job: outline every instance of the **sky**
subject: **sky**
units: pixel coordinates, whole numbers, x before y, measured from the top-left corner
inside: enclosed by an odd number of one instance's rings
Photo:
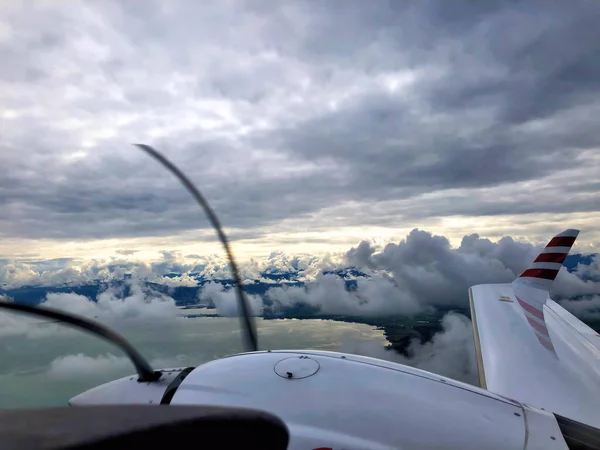
[[[600,113],[600,4],[592,0],[511,2],[429,1],[409,2],[348,0],[342,3],[310,1],[113,1],[91,2],[10,0],[0,5],[0,205],[0,259],[21,262],[75,258],[82,264],[95,258],[166,262],[170,254],[207,256],[221,252],[207,221],[175,179],[133,145],[137,142],[153,145],[182,168],[198,184],[224,223],[239,259],[266,258],[274,252],[317,254],[345,252],[363,241],[378,244],[397,243],[416,228],[444,237],[456,248],[472,232],[496,241],[505,236],[538,245],[566,227],[581,228],[578,248],[587,252],[600,248],[600,158],[597,119]]]

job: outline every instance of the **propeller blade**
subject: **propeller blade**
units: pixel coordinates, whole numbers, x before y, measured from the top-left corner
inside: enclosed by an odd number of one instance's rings
[[[251,315],[249,303],[244,291],[239,271],[228,241],[217,216],[201,193],[182,171],[160,153],[150,146],[145,144],[134,144],[155,159],[176,176],[179,180],[202,208],[216,232],[225,250],[234,278],[238,304],[241,314],[240,318],[242,327],[244,330],[244,341],[247,351],[258,351],[258,346],[257,334],[254,321]]]

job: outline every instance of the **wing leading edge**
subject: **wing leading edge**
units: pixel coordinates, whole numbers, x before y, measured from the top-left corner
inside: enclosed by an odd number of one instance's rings
[[[600,427],[600,358],[600,336],[549,298],[549,291],[579,232],[569,228],[553,238],[530,266],[513,283],[476,285],[470,288],[469,294],[480,383],[482,387],[499,394],[561,415],[595,427]]]

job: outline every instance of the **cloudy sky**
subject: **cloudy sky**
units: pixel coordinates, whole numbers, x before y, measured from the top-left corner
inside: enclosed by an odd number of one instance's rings
[[[446,236],[454,246],[472,232],[495,240],[505,235],[539,244],[568,226],[584,230],[577,243],[584,250],[600,247],[600,162],[598,122],[600,115],[600,3],[593,1],[472,2],[468,1],[213,1],[10,1],[1,4],[0,9],[0,258],[21,260],[58,258],[156,258],[163,251],[202,255],[219,251],[207,221],[172,176],[130,144],[136,141],[154,145],[195,179],[229,230],[240,258],[269,254],[272,250],[295,252],[345,251],[364,239],[378,242],[397,241],[415,227]]]

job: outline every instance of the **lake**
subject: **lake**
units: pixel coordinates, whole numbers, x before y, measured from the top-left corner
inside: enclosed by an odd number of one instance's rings
[[[119,349],[98,338],[62,325],[29,319],[18,319],[28,327],[23,333],[14,333],[0,337],[0,408],[19,408],[65,406],[70,397],[97,385],[135,372],[132,365]],[[188,318],[178,317],[173,320],[146,324],[121,322],[109,324],[129,340],[150,361],[154,368],[188,366],[195,366],[222,356],[243,351],[238,318],[210,317]],[[382,332],[368,325],[321,320],[265,320],[256,318],[260,349],[313,349],[338,351],[392,359],[396,355],[383,349],[387,343]]]

